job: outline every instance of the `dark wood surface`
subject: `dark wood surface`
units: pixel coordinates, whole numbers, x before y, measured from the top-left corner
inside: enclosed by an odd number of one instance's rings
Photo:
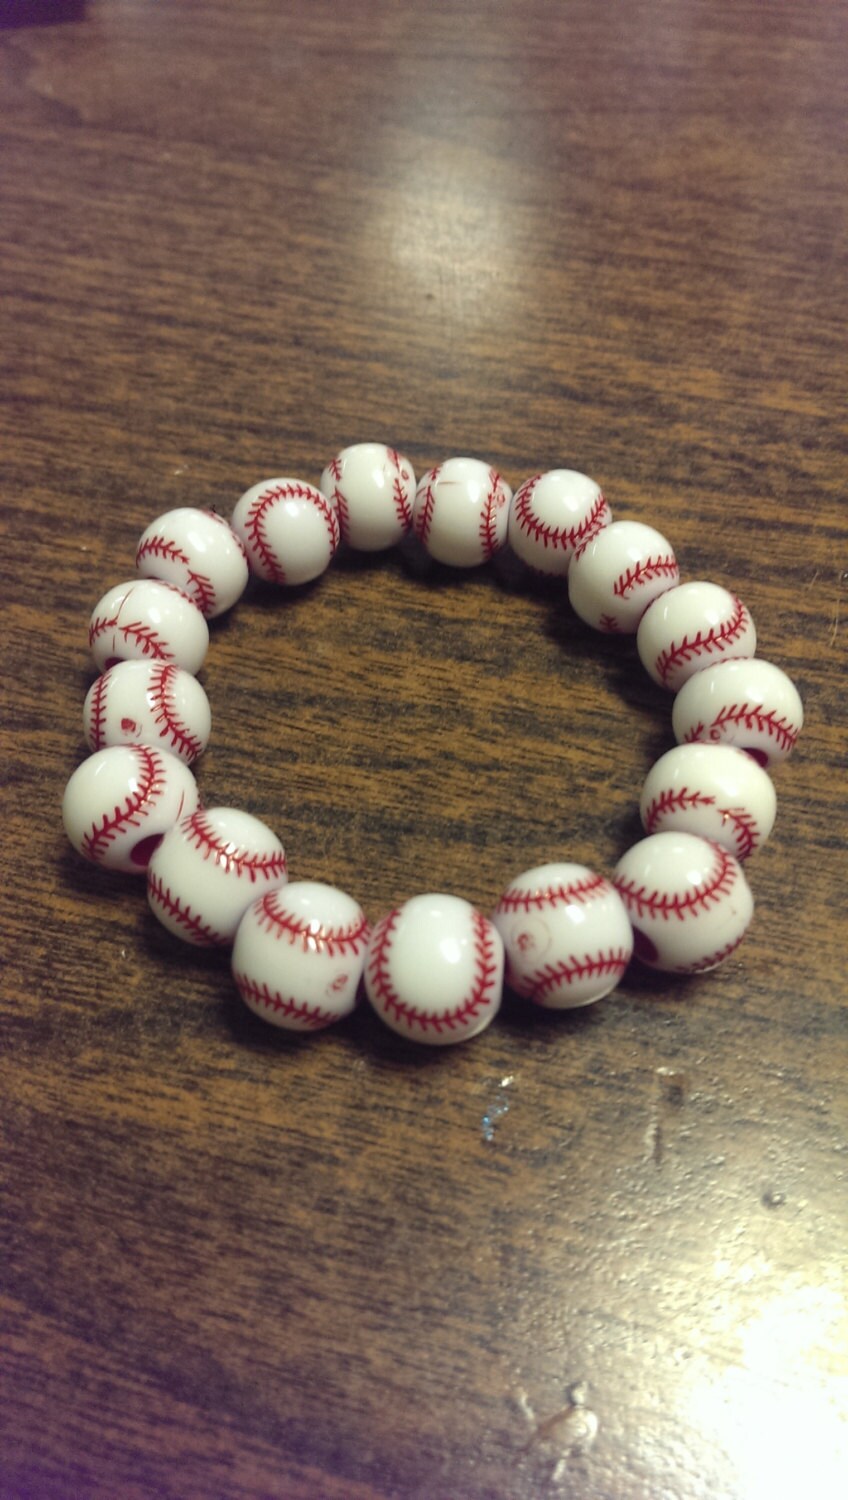
[[[240,0],[240,4],[9,6],[0,40],[4,703],[3,1227],[0,1484],[3,1497],[284,1497],[288,1500],[521,1500],[560,1495],[610,1500],[843,1496],[848,1450],[844,773],[845,399],[848,382],[847,5],[481,0]],[[454,452],[491,458],[514,485],[536,469],[569,464],[599,479],[618,517],[644,518],[673,539],[685,572],[737,588],[757,619],[762,652],[797,679],[808,718],[796,755],[777,772],[779,823],[749,871],[758,906],[749,939],[720,971],[687,983],[632,970],[610,1001],[572,1017],[527,1016],[514,1001],[482,1038],[440,1054],[406,1049],[363,1010],[333,1032],[301,1043],[264,1027],[240,1006],[223,959],[198,957],[159,929],[136,883],[85,866],[65,843],[58,810],[65,781],[82,756],[81,701],[92,676],[84,628],[95,599],[131,571],[136,538],[152,517],[178,504],[231,508],[249,483],[282,472],[314,481],[339,446],[373,436],[396,443],[420,470]],[[340,558],[316,586],[289,594],[257,587],[218,625],[202,676],[213,706],[213,741],[197,772],[205,802],[241,804],[279,830],[296,874],[342,885],[375,917],[417,891],[449,889],[490,910],[507,879],[542,859],[575,858],[608,871],[638,832],[635,806],[646,769],[670,743],[670,701],[648,683],[631,644],[597,638],[570,615],[562,588],[538,584],[510,562],[469,575],[424,568],[414,549],[372,561]]]

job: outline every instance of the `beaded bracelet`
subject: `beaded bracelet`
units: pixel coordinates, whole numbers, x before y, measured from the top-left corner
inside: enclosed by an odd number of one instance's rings
[[[212,512],[181,508],[161,516],[141,535],[136,554],[137,577],[110,590],[94,608],[88,640],[100,674],[85,697],[84,728],[90,755],[70,777],[62,813],[69,840],[86,857],[113,870],[146,874],[149,905],[168,930],[191,945],[231,946],[234,979],[248,1007],[276,1026],[304,1032],[325,1027],[353,1010],[361,986],[384,1022],[409,1039],[441,1046],[483,1031],[498,1011],[505,982],[520,996],[553,1010],[597,1002],[616,987],[633,955],[654,968],[692,975],[713,968],[738,946],[750,922],[754,904],[741,865],[772,831],[777,801],[767,770],[791,751],[804,720],[801,699],[781,669],[755,657],[756,635],[748,609],[732,593],[708,581],[681,583],[676,556],[664,536],[638,521],[614,521],[600,486],[585,475],[564,468],[532,476],[514,493],[492,466],[471,458],[450,458],[417,481],[408,459],[385,444],[365,443],[344,449],[326,466],[318,487],[289,477],[263,481],[241,495],[230,524]],[[641,792],[640,815],[647,836],[624,854],[610,880],[579,863],[553,862],[527,870],[508,883],[490,919],[456,895],[417,895],[371,925],[352,896],[317,881],[290,882],[283,844],[262,821],[236,808],[203,808],[190,766],[209,742],[211,718],[207,696],[195,677],[209,646],[208,622],[239,600],[250,574],[282,586],[307,583],[325,571],[341,542],[357,550],[384,551],[412,532],[432,557],[455,568],[482,565],[508,544],[531,570],[565,579],[571,605],[584,622],[606,633],[635,634],[639,657],[653,680],[676,693],[671,722],[677,744],[652,767]]]

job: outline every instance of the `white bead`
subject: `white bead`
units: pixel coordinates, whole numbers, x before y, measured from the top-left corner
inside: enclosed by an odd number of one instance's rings
[[[720,660],[753,656],[756,649],[756,632],[749,612],[744,604],[728,590],[711,582],[697,581],[678,586],[654,601],[642,617],[637,634],[637,650],[643,665],[656,683],[676,692],[689,677]]]
[[[672,710],[673,731],[678,742],[701,741],[739,746],[763,766],[782,761],[792,750],[803,725],[803,705],[797,690],[790,678],[772,663],[758,659],[725,661],[699,672],[685,683],[677,695]]]
[[[415,473],[409,460],[392,448],[380,443],[361,443],[342,449],[323,471],[320,482],[321,491],[336,506],[342,539],[352,549],[368,551],[385,550],[400,541],[412,526],[412,508],[416,486]]]
[[[518,994],[546,1008],[561,1009],[580,1007],[600,999],[615,989],[631,958],[634,938],[622,900],[610,882],[581,864],[552,863],[532,868],[512,881],[501,897],[492,918],[503,940],[506,954],[506,983]]]
[[[225,946],[233,942],[242,915],[259,894],[287,883],[286,857],[281,842],[266,824],[244,811],[227,807],[197,810],[170,830],[154,853],[149,865],[147,893],[151,909],[167,929],[190,944],[201,946]]]
[[[193,812],[198,804],[198,791],[193,775],[181,760],[161,749],[145,745],[107,747],[90,756],[77,768],[66,785],[62,811],[64,826],[72,845],[91,862],[125,873],[143,874],[156,845],[184,814]]]
[[[654,528],[635,521],[617,521],[603,528],[596,537],[581,548],[572,560],[568,575],[569,600],[576,613],[591,627],[609,633],[635,633],[644,610],[659,596],[675,586],[679,580],[679,570],[671,544]]]
[[[311,581],[326,570],[339,545],[340,529],[336,509],[319,490],[301,480],[290,478],[272,478],[255,485],[241,496],[233,512],[232,525],[245,547],[251,569],[260,579],[293,586]]]
[[[89,644],[97,667],[102,671],[123,660],[154,659],[172,663],[196,674],[205,659],[209,641],[208,625],[197,606],[172,585],[161,581],[135,578],[122,583],[109,590],[96,605],[89,622]]]
[[[525,481],[515,493],[509,509],[508,541],[515,554],[537,571],[551,575],[565,575],[576,551],[587,544],[611,519],[611,513],[599,485],[585,474],[567,469],[557,469],[537,474]]]
[[[698,973],[714,968],[739,945],[754,913],[752,896],[738,861],[722,846],[686,832],[660,832],[632,846],[615,867],[614,883],[621,896],[633,927],[635,955],[650,967],[681,973]]]
[[[305,881],[290,884],[257,897],[242,917],[235,939],[232,960],[233,974],[244,1002],[261,1018],[281,1028],[299,1031],[319,1030],[348,1014],[354,1007],[371,929],[359,904],[348,894],[322,883]]]
[[[670,750],[657,761],[646,778],[640,800],[640,817],[648,835],[664,831],[685,831],[719,843],[742,862],[768,838],[776,817],[776,796],[770,777],[747,754],[729,745],[686,744]]]
[[[172,583],[190,598],[207,618],[217,617],[231,607],[242,595],[248,580],[248,564],[243,544],[224,518],[211,511],[185,507],[172,510],[158,517],[141,535],[136,554],[136,566],[140,574]]]
[[[508,509],[513,492],[493,467],[477,459],[458,457],[449,459],[423,476],[418,485],[413,508],[413,531],[432,558],[451,566],[470,567],[486,562],[504,546],[507,537]]]
[[[86,695],[83,713],[84,734],[90,750],[97,751],[108,746],[138,743],[160,746],[187,763],[194,761],[206,747],[210,736],[211,716],[207,695],[197,679],[183,669],[162,661],[126,661],[118,664],[97,678]]]
[[[375,927],[369,945],[365,968],[365,990],[374,1008],[389,1027],[406,1038],[431,1045],[446,1045],[475,1036],[491,1022],[502,1001],[504,954],[502,940],[494,925],[465,901],[452,895],[428,894],[415,897],[383,918]]]

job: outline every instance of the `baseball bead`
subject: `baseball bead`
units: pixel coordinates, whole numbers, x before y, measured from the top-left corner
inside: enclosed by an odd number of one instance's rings
[[[410,1040],[438,1046],[452,1044],[475,1036],[491,1022],[501,1005],[504,963],[503,943],[495,926],[463,899],[447,894],[418,895],[384,917],[376,926],[370,940],[365,965],[365,987],[368,998],[383,1021],[398,1034]]]
[[[583,473],[567,469],[557,469],[535,475],[525,481],[515,493],[509,508],[508,541],[515,554],[537,571],[551,575],[565,575],[577,549],[587,544],[611,519],[611,512],[598,484]]]
[[[726,589],[711,582],[696,581],[673,588],[651,604],[643,616],[637,630],[637,650],[643,664],[654,682],[675,692],[693,675],[723,659],[752,657],[756,649],[756,632],[749,611],[737,597]]]
[[[415,474],[409,460],[392,448],[380,443],[361,443],[341,450],[324,470],[320,482],[321,492],[336,506],[342,541],[355,550],[378,551],[387,549],[400,541],[412,526],[412,509],[416,486]]]
[[[142,534],[136,551],[136,567],[141,575],[170,582],[188,596],[207,619],[218,616],[230,608],[242,596],[248,580],[248,565],[242,542],[225,520],[213,512],[186,507],[172,510],[158,517]]]
[[[211,715],[207,695],[194,676],[173,664],[161,661],[128,661],[119,663],[98,677],[89,690],[84,703],[83,724],[86,741],[90,750],[97,751],[108,746],[137,743],[161,746],[188,764],[192,762],[205,750],[210,735]]]
[[[65,789],[62,812],[65,829],[74,848],[92,862],[123,873],[144,873],[153,852],[162,838],[184,814],[193,812],[198,806],[198,790],[192,773],[182,761],[162,749],[146,745],[105,747],[85,760],[72,775]]]
[[[506,958],[506,983],[519,995],[550,1009],[567,1009],[585,1006],[609,994],[617,985],[633,954],[633,934],[622,900],[610,882],[581,864],[552,863],[532,868],[512,881],[500,898],[492,919],[504,942]]]
[[[641,617],[652,602],[680,582],[678,565],[670,543],[653,528],[635,521],[618,521],[605,527],[574,556],[567,574],[570,605],[585,623],[603,632],[632,634],[636,632]]]
[[[152,910],[166,928],[186,942],[199,946],[226,946],[232,943],[244,912],[258,896],[287,882],[286,859],[282,844],[269,827],[246,812],[228,807],[195,810],[172,828],[154,852],[148,868],[147,895]]]
[[[644,784],[640,801],[640,815],[646,833],[685,831],[719,843],[742,862],[767,839],[775,823],[776,794],[769,776],[752,758],[733,746],[692,743],[678,746],[662,756],[651,769]]]
[[[354,1009],[371,929],[359,904],[346,893],[319,882],[296,882],[262,894],[248,907],[238,927],[232,955],[233,974],[240,993],[250,1009],[269,1023],[288,1030],[309,1031],[325,1028]]]
[[[765,767],[786,759],[793,748],[803,725],[803,705],[795,685],[783,671],[770,662],[754,658],[721,662],[698,673],[684,684],[676,696],[672,712],[672,723],[675,736],[679,743],[697,741],[738,746]]]
[[[488,561],[504,546],[507,538],[509,504],[512,497],[511,489],[493,467],[477,459],[457,457],[449,459],[423,476],[417,488],[413,509],[413,531],[430,555],[438,561],[457,567],[473,567]]]
[[[191,673],[197,673],[205,658],[209,641],[208,627],[205,618],[195,604],[170,583],[150,579],[133,579],[116,586],[105,594],[95,607],[89,622],[89,645],[98,670],[105,670],[124,660],[143,659],[160,660],[178,665]]]
[[[621,896],[633,927],[635,956],[652,968],[686,974],[704,972],[715,967],[740,944],[753,915],[753,898],[738,861],[723,846],[687,832],[659,832],[634,845],[617,864],[613,883]]]
[[[300,480],[289,478],[274,478],[254,485],[241,496],[233,512],[232,525],[245,547],[250,567],[260,579],[292,586],[312,581],[326,570],[339,545],[340,529],[336,508],[319,489]]]

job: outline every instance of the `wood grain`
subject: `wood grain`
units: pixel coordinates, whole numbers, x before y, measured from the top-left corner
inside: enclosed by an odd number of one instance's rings
[[[2,1404],[0,1486],[2,1496],[475,1500],[837,1497],[846,1460],[846,1149],[844,657],[848,309],[844,4],[730,4],[362,0],[111,5],[17,8],[0,34],[2,290],[4,909]],[[176,505],[231,506],[264,475],[316,477],[338,447],[372,436],[396,443],[420,470],[456,451],[486,456],[515,484],[536,470],[566,463],[599,479],[617,516],[646,519],[673,540],[687,577],[711,577],[741,592],[757,621],[762,651],[798,681],[808,720],[796,755],[777,772],[779,824],[750,871],[758,909],[749,939],[721,970],[692,982],[631,971],[610,1001],[573,1016],[526,1015],[515,1000],[479,1040],[436,1057],[401,1045],[366,1011],[306,1043],[277,1034],[243,1009],[222,960],[183,950],[147,913],[142,886],[83,865],[66,845],[58,812],[64,782],[81,757],[87,614],[107,587],[132,573],[135,540],[152,517]],[[259,585],[220,623],[202,676],[213,706],[213,739],[197,773],[205,802],[245,806],[280,831],[296,874],[349,888],[373,918],[416,891],[449,889],[489,910],[510,878],[543,859],[574,858],[608,871],[638,832],[636,801],[647,768],[671,742],[668,699],[641,673],[632,644],[597,638],[570,614],[562,587],[535,581],[512,559],[460,576],[406,547],[386,558],[341,557],[318,583],[290,594]]]

